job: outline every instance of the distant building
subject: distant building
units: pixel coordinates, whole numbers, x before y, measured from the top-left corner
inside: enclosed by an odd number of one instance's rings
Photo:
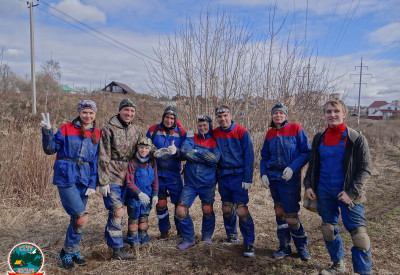
[[[62,85],[61,88],[64,92],[65,91],[69,92],[73,94],[77,93],[77,89],[76,91],[75,89],[70,87],[67,85]]]
[[[377,119],[375,120],[387,119],[396,116],[400,116],[400,107],[396,105],[391,103],[387,103],[386,101],[374,101],[368,108],[367,114],[369,119]]]
[[[114,81],[112,81],[106,86],[101,90],[103,90],[109,92],[123,93],[124,94],[131,93],[135,93],[135,91],[126,85],[122,83]]]
[[[392,104],[400,107],[400,100],[394,100],[390,103]]]

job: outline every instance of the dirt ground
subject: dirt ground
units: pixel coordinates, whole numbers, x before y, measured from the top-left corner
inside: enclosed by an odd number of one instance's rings
[[[70,272],[60,269],[57,254],[63,245],[65,231],[68,225],[69,219],[59,203],[56,208],[39,209],[28,206],[17,208],[10,208],[3,203],[0,207],[0,275],[12,270],[8,268],[8,255],[13,246],[21,242],[31,242],[36,244],[44,251],[45,263],[43,270],[48,274],[219,274],[316,274],[331,263],[319,230],[320,220],[319,216],[302,208],[299,214],[309,237],[309,249],[313,258],[307,262],[302,262],[295,253],[291,256],[280,260],[271,259],[272,253],[278,246],[273,204],[268,190],[261,187],[257,178],[250,192],[249,209],[254,219],[256,232],[255,250],[256,256],[250,259],[241,257],[243,245],[239,244],[228,247],[223,245],[222,241],[225,236],[220,207],[220,199],[217,192],[214,206],[217,218],[213,244],[200,243],[201,210],[198,198],[190,210],[195,224],[196,236],[196,245],[185,251],[180,251],[175,248],[179,240],[173,228],[169,240],[158,240],[157,220],[153,210],[150,217],[150,231],[151,241],[149,245],[131,249],[136,258],[130,261],[110,260],[111,251],[107,246],[103,237],[107,216],[101,196],[97,193],[90,198],[87,209],[90,213],[90,218],[81,242],[81,253],[88,261],[88,266],[78,267]],[[374,274],[400,274],[400,180],[400,150],[391,148],[384,154],[380,151],[372,149],[373,163],[373,174],[366,187],[368,201],[364,205],[372,246]],[[348,268],[348,274],[353,274],[351,260],[351,237],[340,224],[346,252],[345,262]],[[172,211],[169,216],[172,222]]]

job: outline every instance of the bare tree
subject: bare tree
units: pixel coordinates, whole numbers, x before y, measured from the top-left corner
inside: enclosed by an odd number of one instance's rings
[[[223,103],[232,105],[233,114],[238,114],[243,107],[241,103],[233,105],[233,101],[242,102],[243,98],[249,95],[252,89],[256,89],[255,84],[261,82],[256,80],[262,76],[257,65],[257,57],[262,53],[258,50],[259,44],[250,42],[254,35],[245,23],[235,19],[232,15],[225,12],[219,13],[213,19],[208,10],[205,15],[201,14],[197,22],[188,17],[185,23],[174,36],[167,36],[160,39],[158,48],[154,50],[156,61],[148,64],[150,90],[158,95],[166,95],[170,98],[175,97],[180,111],[189,122],[193,122],[196,113],[211,114],[215,106]]]
[[[7,64],[2,64],[0,67],[0,91],[6,92],[12,88],[13,84],[15,81],[16,76],[11,67]]]
[[[61,79],[61,70],[60,63],[57,61],[53,59],[51,59],[49,60],[44,62],[41,66],[42,70],[44,74],[50,76],[53,80],[54,81],[60,83]]]
[[[172,35],[161,37],[158,47],[154,49],[155,59],[147,64],[149,76],[148,86],[151,92],[159,96],[166,96],[176,102],[186,127],[195,129],[195,115],[202,113],[212,115],[214,107],[225,103],[231,107],[234,119],[248,129],[255,140],[255,153],[260,151],[270,120],[270,109],[279,100],[289,106],[289,119],[302,124],[313,133],[321,127],[321,105],[331,92],[335,91],[334,81],[330,78],[328,69],[319,63],[314,49],[309,49],[292,29],[293,24],[288,23],[288,18],[284,18],[279,24],[275,22],[276,6],[271,6],[269,13],[269,21],[264,34],[255,34],[246,22],[238,19],[230,13],[218,11],[215,16],[211,16],[211,11],[202,12],[197,19],[187,18],[179,30]]]

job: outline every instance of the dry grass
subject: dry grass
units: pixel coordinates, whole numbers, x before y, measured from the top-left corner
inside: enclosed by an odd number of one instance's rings
[[[215,210],[217,220],[212,246],[200,242],[201,230],[201,206],[198,198],[190,209],[195,225],[197,246],[184,251],[179,251],[175,248],[179,240],[174,231],[168,240],[158,240],[157,218],[152,210],[150,217],[150,228],[151,244],[132,250],[136,259],[127,262],[109,260],[111,253],[104,240],[104,231],[107,215],[101,196],[97,193],[90,198],[87,209],[90,213],[90,218],[82,240],[81,252],[89,261],[88,265],[68,273],[60,268],[57,254],[63,245],[65,232],[69,222],[68,216],[62,208],[56,189],[51,183],[54,157],[47,156],[42,152],[39,122],[41,116],[31,117],[27,99],[17,98],[7,95],[8,101],[1,101],[0,134],[0,147],[1,151],[0,164],[0,233],[0,270],[6,272],[8,268],[7,257],[12,247],[19,242],[34,242],[45,252],[45,274],[247,274],[315,274],[329,264],[330,260],[319,230],[320,219],[318,215],[301,209],[300,216],[308,234],[310,242],[309,246],[313,259],[305,264],[295,255],[279,261],[271,258],[271,254],[278,245],[273,204],[268,190],[261,188],[257,171],[255,171],[255,182],[250,192],[249,208],[255,222],[256,234],[256,257],[252,259],[241,258],[242,248],[241,244],[230,247],[223,246],[221,242],[225,235],[220,207],[220,196],[216,194]],[[368,200],[365,206],[368,226],[373,248],[374,270],[376,274],[397,274],[400,267],[399,251],[400,187],[398,179],[400,159],[399,141],[400,121],[362,121],[360,128],[370,141],[373,160],[373,175],[366,187]],[[50,95],[46,102],[53,102],[45,107],[45,100],[39,101],[38,114],[46,109],[50,111],[52,123],[56,129],[76,114],[75,106],[77,102],[87,96],[72,96]],[[138,104],[138,113],[141,117],[134,120],[145,132],[150,125],[160,122],[161,114],[164,108],[145,96],[135,98]],[[96,101],[100,107],[98,115],[98,125],[102,127],[115,112],[122,95],[91,95],[90,98]],[[340,225],[347,255],[345,260],[351,275],[350,237]],[[259,133],[252,136],[257,160],[259,155],[265,133]],[[172,205],[169,205],[172,220]],[[354,128],[354,121],[348,121]],[[306,132],[316,130],[305,128]]]

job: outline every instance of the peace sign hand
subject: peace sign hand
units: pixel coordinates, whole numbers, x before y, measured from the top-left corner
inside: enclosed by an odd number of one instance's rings
[[[43,113],[41,113],[42,118],[42,122],[41,120],[40,125],[41,127],[46,129],[49,130],[51,129],[50,119],[49,117],[49,113],[46,113],[46,115]]]

